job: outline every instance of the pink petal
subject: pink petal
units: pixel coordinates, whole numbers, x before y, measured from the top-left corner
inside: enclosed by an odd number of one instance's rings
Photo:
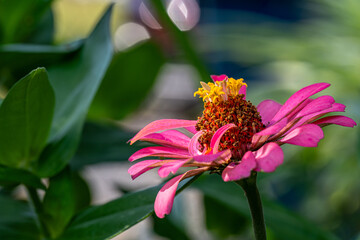
[[[357,125],[355,121],[349,117],[337,115],[333,115],[335,116],[330,116],[322,118],[312,123],[315,124],[322,126],[320,127],[326,126],[332,124],[334,124],[346,127],[353,127]]]
[[[221,75],[212,75],[210,76],[214,82],[220,81],[224,81],[225,80],[228,78],[227,75],[223,74]]]
[[[280,140],[281,142],[296,145],[307,147],[315,147],[317,146],[319,141],[324,137],[322,129],[318,126],[314,124],[307,124],[296,128],[289,133],[282,139]]]
[[[132,142],[129,144],[132,144],[141,138],[151,133],[154,133],[159,131],[177,128],[188,127],[195,126],[197,122],[196,120],[189,120],[169,119],[161,119],[163,120],[158,120],[150,123],[147,125],[141,130],[130,140]]]
[[[282,120],[278,122],[273,125],[268,127],[261,131],[253,135],[256,136],[267,136],[272,135],[279,132],[281,130],[287,125],[288,121],[288,119],[287,118],[283,118]]]
[[[271,172],[275,171],[276,168],[283,163],[284,155],[282,150],[277,143],[271,142],[266,144],[265,145],[255,152],[254,152],[257,163],[257,167],[254,169],[257,171]]]
[[[211,140],[210,147],[211,148],[213,153],[217,153],[218,151],[219,146],[221,138],[226,132],[227,131],[232,128],[237,127],[235,124],[231,123],[223,126],[216,131],[213,136]]]
[[[243,94],[244,95],[243,99],[246,99],[247,88],[246,85],[245,85],[241,86],[241,87],[239,91],[239,94]]]
[[[322,111],[329,108],[333,105],[335,101],[333,97],[326,95],[324,96],[322,96],[315,99],[305,106],[296,116],[296,118],[315,113]]]
[[[310,121],[314,121],[325,114],[332,112],[344,112],[346,107],[345,105],[338,103],[334,103],[331,107],[321,111],[307,115],[303,117],[291,128],[289,132],[300,126],[310,122]]]
[[[177,187],[182,178],[185,174],[184,174],[177,176],[168,181],[161,189],[158,193],[156,198],[155,201],[154,208],[156,215],[160,218],[164,218],[165,214],[169,214],[171,212],[175,195]]]
[[[231,158],[231,150],[227,149],[225,151],[219,152],[215,154],[209,154],[205,155],[193,156],[193,161],[196,162],[202,163],[207,162],[209,163],[210,162],[225,160],[227,160]]]
[[[330,86],[330,84],[328,83],[317,83],[303,88],[292,95],[285,103],[274,117],[272,120],[272,123],[277,122],[288,114],[295,108],[304,101],[311,96],[321,91]]]
[[[192,156],[200,155],[202,153],[199,151],[199,147],[200,143],[199,144],[198,140],[201,136],[203,133],[204,132],[200,131],[198,132],[191,138],[188,148],[189,154]]]
[[[133,180],[142,174],[149,170],[153,169],[155,167],[148,167],[155,163],[161,162],[161,160],[145,160],[140,162],[139,162],[131,166],[128,170],[128,172],[131,176]]]
[[[159,133],[152,133],[145,136],[139,139],[141,141],[145,141],[150,142],[161,145],[165,145],[173,147],[182,148],[187,149],[190,141],[190,138],[184,134],[176,130],[169,130]]]
[[[313,99],[309,98],[305,100],[291,111],[287,116],[287,118],[293,120],[294,118],[302,109],[313,101]]]
[[[282,106],[281,104],[276,102],[277,101],[269,100],[264,100],[257,106],[257,110],[260,114],[262,119],[262,123],[266,126],[270,123],[271,120],[279,110]]]
[[[131,162],[138,159],[146,157],[154,156],[158,157],[177,158],[188,158],[189,154],[187,150],[174,148],[168,147],[156,146],[154,147],[147,147],[139,150],[132,155],[130,156],[129,161]]]
[[[167,177],[170,173],[175,174],[179,168],[181,168],[184,164],[188,162],[188,160],[179,160],[177,161],[166,163],[159,168],[158,172],[159,176],[163,178]]]
[[[186,130],[193,134],[196,134],[198,132],[195,127],[196,126],[192,126],[188,127],[184,127]]]
[[[248,151],[244,155],[242,159],[239,164],[233,163],[229,164],[224,170],[222,174],[222,177],[225,182],[232,181],[236,181],[245,178],[249,177],[251,175],[251,171],[256,167],[256,160],[252,152]]]

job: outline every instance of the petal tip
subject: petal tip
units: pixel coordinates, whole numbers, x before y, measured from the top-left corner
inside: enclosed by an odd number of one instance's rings
[[[210,76],[214,82],[221,81],[223,81],[227,79],[228,78],[227,75],[223,74],[219,75],[210,75]]]

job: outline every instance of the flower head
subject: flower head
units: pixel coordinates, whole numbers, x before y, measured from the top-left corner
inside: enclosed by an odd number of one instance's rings
[[[247,85],[243,79],[237,79],[229,78],[225,75],[216,76],[212,75],[213,83],[207,83],[201,82],[202,88],[195,92],[194,96],[198,95],[204,102],[204,109],[201,117],[196,120],[165,119],[152,122],[146,126],[131,139],[131,144],[139,140],[154,143],[160,146],[146,147],[134,153],[128,160],[132,161],[147,157],[152,157],[135,164],[128,171],[133,179],[153,168],[159,167],[158,171],[159,177],[167,177],[170,173],[175,174],[181,167],[192,167],[188,171],[173,178],[163,186],[156,197],[154,210],[157,216],[161,218],[170,213],[177,187],[180,181],[207,171],[221,174],[224,181],[236,181],[250,176],[253,171],[272,172],[283,163],[284,154],[280,146],[286,143],[307,147],[316,147],[318,143],[323,137],[322,127],[332,124],[348,127],[353,127],[357,124],[350,118],[338,115],[323,117],[326,113],[335,112],[345,112],[344,104],[336,103],[333,97],[326,95],[313,99],[309,97],[331,86],[327,83],[317,83],[306,87],[293,94],[283,105],[272,100],[264,100],[256,107],[251,102],[246,100],[246,91]],[[181,133],[178,128],[185,128],[188,134]]]

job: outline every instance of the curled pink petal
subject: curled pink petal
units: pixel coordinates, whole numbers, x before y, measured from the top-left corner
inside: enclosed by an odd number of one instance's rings
[[[246,99],[247,88],[246,85],[245,85],[241,86],[241,87],[239,91],[239,94],[243,94],[244,95],[243,99]]]
[[[308,104],[295,116],[296,118],[305,116],[311,114],[319,112],[329,108],[332,107],[333,103],[335,103],[335,101],[333,97],[326,95],[325,96],[321,96],[315,99]]]
[[[165,215],[170,213],[172,209],[174,199],[179,182],[185,179],[202,173],[205,171],[209,170],[208,166],[203,168],[201,168],[190,170],[183,174],[175,177],[167,182],[160,190],[157,195],[155,200],[154,209],[156,214],[159,218],[163,218]]]
[[[129,161],[131,162],[138,159],[146,157],[154,156],[158,157],[175,158],[188,158],[189,154],[187,150],[175,148],[159,146],[154,146],[156,147],[147,147],[139,150],[132,155],[130,156]]]
[[[261,131],[253,135],[256,136],[267,136],[272,135],[278,132],[286,126],[288,122],[288,120],[287,118],[283,118],[282,120],[278,122],[273,125],[268,127]]]
[[[274,123],[278,121],[287,115],[295,108],[304,101],[311,96],[321,91],[330,86],[330,84],[328,83],[317,83],[303,88],[292,95],[279,110],[270,123]]]
[[[195,126],[197,122],[196,120],[190,120],[170,119],[164,119],[160,120],[154,121],[150,123],[141,130],[130,140],[130,144],[132,144],[141,138],[151,133],[154,133],[159,131],[173,129],[178,128]]]
[[[233,163],[230,164],[223,170],[222,177],[225,182],[232,181],[236,181],[245,178],[249,177],[251,175],[251,171],[256,168],[256,160],[252,152],[248,151],[244,155],[242,159],[239,164]]]
[[[166,163],[161,166],[158,171],[159,176],[163,178],[167,177],[170,173],[175,174],[179,168],[183,166],[183,165],[189,161],[190,160],[177,160],[177,161]]]
[[[140,141],[144,141],[151,142],[156,144],[187,149],[190,141],[190,138],[184,134],[176,130],[169,130],[159,133],[152,133],[145,136],[139,139]]]
[[[283,163],[284,155],[282,150],[280,146],[273,142],[271,142],[266,144],[254,153],[256,159],[257,165],[258,166],[254,169],[257,171],[271,172],[275,171],[276,168]]]
[[[128,172],[131,176],[133,180],[139,176],[147,171],[155,167],[149,167],[155,163],[161,162],[161,160],[145,160],[140,162],[139,162],[131,166],[128,170]]]
[[[211,154],[203,155],[193,156],[193,161],[196,162],[202,163],[207,162],[207,163],[216,161],[227,160],[231,158],[231,150],[227,149],[225,151],[219,152],[215,154]]]
[[[200,143],[199,144],[198,140],[201,136],[203,133],[204,132],[200,131],[198,132],[191,138],[188,148],[189,154],[192,156],[200,155],[202,153],[199,151],[199,147]]]
[[[287,134],[284,138],[280,140],[281,142],[300,146],[307,147],[315,147],[317,146],[319,141],[324,137],[322,129],[317,125],[313,124],[307,124],[296,128]]]
[[[352,119],[348,117],[339,115],[334,115],[336,116],[330,116],[322,118],[312,123],[318,125],[321,127],[326,126],[332,124],[334,124],[346,127],[353,127],[357,125],[355,121]]]
[[[231,123],[223,126],[216,131],[212,137],[210,144],[210,148],[211,148],[213,153],[217,153],[218,151],[219,146],[221,138],[226,132],[227,131],[232,128],[237,127],[235,124]]]
[[[271,100],[268,99],[261,102],[257,107],[257,111],[259,112],[262,119],[262,123],[266,126],[270,123],[271,120],[279,110],[282,106],[281,104],[275,101]]]
[[[215,82],[219,81],[223,81],[227,79],[228,78],[227,75],[223,74],[221,75],[211,75],[212,80]]]
[[[177,187],[182,178],[185,174],[184,174],[177,176],[168,181],[161,189],[158,193],[155,200],[154,208],[156,215],[160,218],[164,218],[165,214],[169,214],[171,212],[175,195]]]

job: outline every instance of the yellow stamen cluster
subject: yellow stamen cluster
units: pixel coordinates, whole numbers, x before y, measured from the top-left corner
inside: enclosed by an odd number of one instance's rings
[[[226,80],[222,81],[218,81],[214,83],[209,82],[207,84],[203,82],[201,82],[202,88],[200,88],[194,93],[194,97],[197,95],[205,101],[209,101],[215,103],[220,101],[225,100],[230,96],[234,96],[238,95],[240,89],[243,85],[247,86],[247,84],[243,82],[245,80],[241,78],[242,79],[227,78]]]
[[[233,78],[229,78],[227,81],[227,88],[230,93],[232,93],[232,95],[236,96],[239,92],[240,89],[244,84],[247,88],[247,84],[243,82],[244,80],[243,78],[237,79],[237,80]]]

